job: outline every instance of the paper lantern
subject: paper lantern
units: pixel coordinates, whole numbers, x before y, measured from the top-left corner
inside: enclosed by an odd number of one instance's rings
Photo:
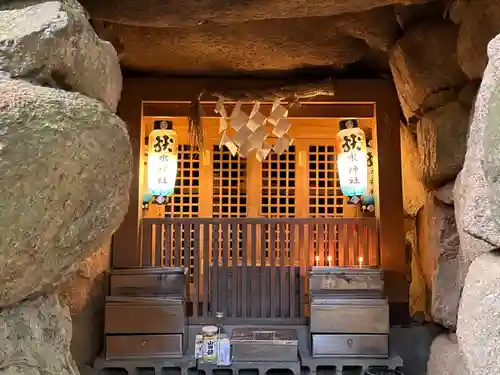
[[[349,197],[362,196],[365,192],[367,188],[367,164],[366,139],[363,130],[358,127],[356,120],[344,120],[340,122],[340,130],[337,134],[336,139],[337,165],[341,189],[344,195]]]
[[[362,197],[362,210],[371,212],[374,211],[374,167],[374,163],[375,151],[372,147],[372,142],[370,139],[367,146],[367,188],[365,192]]]
[[[148,192],[151,194],[153,203],[164,204],[167,197],[173,194],[176,182],[178,154],[177,134],[172,128],[172,121],[159,121],[159,129],[154,130],[149,134],[148,141]],[[155,129],[157,124],[155,121]]]

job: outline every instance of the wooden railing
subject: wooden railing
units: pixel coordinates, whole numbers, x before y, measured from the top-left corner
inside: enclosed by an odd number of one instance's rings
[[[236,322],[265,319],[265,323],[274,324],[279,323],[290,324],[303,320],[307,314],[307,269],[312,266],[379,266],[377,225],[375,219],[344,219],[316,218],[312,219],[210,218],[161,218],[163,219],[143,219],[141,263],[143,267],[182,266],[189,269],[189,299],[191,308],[189,315],[192,323],[205,323],[215,319],[215,312],[222,312],[227,319]]]

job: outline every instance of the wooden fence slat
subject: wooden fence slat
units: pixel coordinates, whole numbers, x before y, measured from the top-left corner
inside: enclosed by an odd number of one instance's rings
[[[380,265],[379,261],[378,240],[378,231],[376,225],[372,225],[374,226],[369,226],[370,230],[370,238],[369,243],[370,251],[369,249],[370,257],[370,265]]]
[[[203,302],[202,317],[208,317],[209,295],[209,286],[213,280],[210,280],[209,271],[209,266],[211,262],[210,253],[210,224],[203,224],[203,257],[202,274],[203,296]]]
[[[316,252],[317,249],[314,242],[314,224],[312,223],[307,226],[307,232],[309,247],[308,245],[309,253],[309,259],[311,263],[312,261],[312,265],[317,266],[319,265],[317,256]]]
[[[171,235],[172,237],[171,228],[171,224],[167,222],[165,225],[165,243],[164,247],[165,247],[164,261],[163,265],[169,268],[172,264],[172,240]]]
[[[155,244],[154,265],[155,267],[159,267],[162,265],[163,253],[163,247],[164,239],[163,241],[164,229],[164,225],[162,224],[156,224],[155,227]]]
[[[290,257],[289,286],[289,298],[290,302],[289,309],[289,317],[293,319],[296,315],[295,306],[296,293],[297,289],[296,284],[296,252],[297,248],[296,235],[296,226],[293,222],[290,226]]]
[[[287,306],[289,306],[289,302],[287,297],[290,293],[287,293],[286,277],[287,269],[285,268],[286,252],[286,234],[287,236],[286,228],[286,224],[282,223],[279,226],[279,233],[280,257],[279,276],[280,280],[279,284],[280,296],[279,302],[280,308],[280,317],[285,318],[287,314]]]
[[[258,225],[251,225],[251,271],[251,275],[249,279],[250,283],[250,291],[251,317],[259,317],[259,302],[258,285],[257,280],[259,280],[258,276],[257,257],[257,253],[258,249],[257,244],[257,233]]]
[[[211,309],[211,314],[213,318],[215,313],[215,312],[219,312],[219,301],[220,295],[219,290],[220,286],[219,269],[220,254],[219,251],[219,238],[220,228],[219,223],[214,223],[212,227],[212,255],[213,257],[211,261],[212,266],[212,270],[213,280],[211,278],[211,287],[210,289],[212,298]]]
[[[348,266],[353,266],[357,263],[355,263],[354,244],[354,225],[350,224],[347,226],[348,234],[347,232],[348,246],[348,255],[349,257]]]
[[[153,223],[145,221],[143,223],[143,239],[142,258],[141,267],[149,267],[152,265],[152,261],[151,256],[152,258],[153,240]]]
[[[366,265],[370,265],[369,253],[368,251],[369,231],[368,233],[369,229],[367,226],[362,226],[362,239],[363,247],[362,245],[363,252],[362,250],[363,264]]]
[[[247,293],[249,288],[249,284],[247,272],[248,271],[247,242],[248,239],[247,224],[242,224],[242,239],[243,237],[242,246],[242,262],[241,260],[242,274],[241,283],[242,291],[241,295],[242,305],[241,309],[242,315],[240,315],[244,318],[248,316],[247,311]]]
[[[270,237],[269,241],[270,263],[269,271],[270,273],[270,291],[269,295],[271,308],[271,318],[276,318],[276,297],[278,294],[276,282],[276,273],[275,275],[276,269],[276,229],[275,225],[270,225]]]
[[[201,235],[200,233],[201,229],[200,224],[194,224],[194,232],[193,269],[194,296],[193,301],[193,316],[199,316],[200,298],[199,299],[200,276],[200,267],[201,245]]]
[[[324,247],[325,241],[325,229],[323,224],[317,224],[316,228],[316,232],[317,246],[319,258],[319,264],[320,266],[324,266],[326,265],[325,252],[325,245]]]
[[[299,263],[300,267],[299,272],[299,278],[300,282],[299,287],[300,288],[299,299],[300,317],[305,317],[305,296],[307,289],[307,265],[309,265],[309,258],[308,260],[309,251],[304,247],[305,241],[305,229],[304,225],[299,225],[299,251],[300,249],[299,258]]]
[[[346,224],[342,223],[343,224],[339,224],[339,236],[338,255],[339,259],[338,260],[338,264],[341,268],[342,267],[346,266],[346,261],[347,263],[348,258],[346,258],[346,246],[347,248],[346,239]]]
[[[191,223],[184,226],[184,232],[183,230],[184,238],[184,246],[182,250],[183,261],[182,263],[184,267],[190,270],[191,268],[191,253],[192,249],[191,244],[191,229],[194,224],[191,224]],[[190,279],[189,277],[190,281],[192,281],[191,277]]]
[[[237,293],[238,285],[238,272],[239,250],[239,226],[234,220],[231,224],[231,238],[230,249],[232,270],[231,273],[231,316],[238,317],[238,297],[239,293]]]
[[[327,261],[326,265],[330,267],[331,266],[336,266],[337,264],[337,260],[335,254],[335,247],[336,233],[337,235],[336,229],[336,225],[332,222],[328,224],[328,250]]]
[[[226,222],[223,226],[222,233],[223,240],[222,247],[222,252],[223,262],[220,274],[222,282],[222,287],[221,300],[219,300],[221,311],[224,315],[224,317],[227,317],[228,309],[229,285],[228,281],[229,260],[230,246],[229,241],[230,227],[230,223]],[[218,286],[218,291],[221,292],[219,284]]]
[[[174,227],[175,233],[175,241],[174,252],[175,264],[174,262],[175,267],[180,267],[181,265],[181,259],[182,245],[181,238],[182,232],[184,225],[181,221],[178,225],[177,222]]]
[[[266,234],[269,224],[261,224],[261,249],[260,272],[260,296],[259,300],[260,308],[260,318],[266,317],[267,311],[268,300],[263,297],[266,295],[266,278],[265,276],[267,260],[266,253],[266,248],[270,248],[269,247],[266,241]]]

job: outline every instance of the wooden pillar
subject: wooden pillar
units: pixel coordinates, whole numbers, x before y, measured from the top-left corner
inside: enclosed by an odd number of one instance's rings
[[[122,95],[118,108],[118,115],[126,122],[131,142],[133,157],[133,172],[130,193],[129,209],[121,225],[113,237],[112,250],[112,267],[117,268],[132,267],[136,267],[140,265],[139,229],[139,216],[141,213],[141,204],[139,195],[140,177],[140,162],[142,150],[141,147],[143,140],[141,140],[142,103],[141,92],[135,90],[133,85],[124,84]]]
[[[409,285],[406,278],[407,262],[405,249],[404,218],[402,188],[401,161],[400,130],[400,109],[395,90],[389,89],[383,91],[376,101],[376,122],[373,133],[374,141],[378,156],[375,161],[375,178],[376,216],[378,220],[381,265],[385,272],[385,279],[386,293],[393,306],[399,305],[401,315],[407,311]]]

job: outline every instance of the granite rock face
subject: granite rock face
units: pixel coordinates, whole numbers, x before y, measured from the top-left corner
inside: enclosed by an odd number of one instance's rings
[[[428,189],[435,189],[454,179],[462,168],[466,152],[468,130],[469,126],[469,114],[467,109],[459,102],[451,102],[437,109],[431,111],[425,114],[418,124],[417,131],[418,148],[420,157],[420,164],[422,168],[422,180]]]
[[[46,375],[50,374],[67,375],[78,375],[78,369],[70,354],[71,326],[70,314],[68,307],[62,307],[56,295],[43,295],[32,301],[26,300],[8,309],[0,309],[0,375]]]
[[[464,357],[466,366],[471,374],[495,375],[500,373],[500,347],[498,343],[500,339],[500,308],[500,255],[496,252],[490,252],[480,256],[473,261],[469,269],[466,279],[458,315],[457,334],[459,346]]]
[[[126,127],[122,120],[107,110],[103,104],[80,94],[34,85],[21,80],[0,78],[0,206],[0,228],[4,229],[0,242],[0,308],[11,305],[33,294],[49,289],[63,281],[79,268],[80,263],[106,242],[118,227],[127,211],[132,159],[130,143]]]
[[[39,83],[47,84],[78,92],[104,102],[112,112],[116,111],[122,88],[122,78],[117,53],[109,42],[101,40],[93,30],[82,7],[75,1],[42,1],[38,3],[12,2],[7,5],[0,5],[0,70],[8,73],[14,78],[21,78]]]
[[[422,169],[420,163],[416,139],[408,128],[407,126],[401,126],[400,132],[401,138],[401,155],[402,177],[403,201],[403,206],[406,213],[411,216],[416,216],[418,210],[422,207],[425,202],[427,193],[425,188],[421,181]]]
[[[458,65],[456,57],[456,41],[458,29],[451,21],[440,21],[424,22],[409,30],[398,42],[390,54],[390,65],[393,77],[404,114],[409,119],[416,115],[418,116],[421,111],[432,107],[437,104],[427,104],[428,101],[442,103],[444,99],[436,100],[433,96],[446,92],[453,88],[462,86],[466,81],[465,76]]]
[[[106,293],[106,285],[105,280],[110,261],[110,243],[108,242],[82,262],[79,269],[71,278],[71,279],[60,287],[60,297],[64,304],[69,305],[72,323],[71,354],[80,369],[93,365],[93,361],[102,349],[104,330],[104,304]]]
[[[457,42],[457,55],[460,66],[470,79],[476,79],[481,78],[488,61],[487,52],[487,46],[490,40],[494,38],[500,31],[500,0],[474,0],[469,2],[462,1],[461,17],[458,20],[460,24],[459,32]]]
[[[204,21],[209,20],[215,24],[227,24],[276,19],[298,18],[328,16],[362,12],[379,7],[383,7],[394,4],[416,4],[425,3],[430,0],[343,0],[339,1],[317,0],[298,1],[294,0],[255,0],[249,3],[240,3],[236,6],[232,6],[223,0],[189,0],[182,3],[159,0],[147,0],[140,2],[133,0],[109,0],[106,5],[99,0],[81,0],[82,4],[87,7],[96,19],[112,22],[152,28],[197,26]]]
[[[461,246],[461,253],[464,260],[469,263],[482,252],[490,251],[500,245],[500,227],[495,217],[496,191],[491,179],[494,178],[495,168],[493,159],[499,155],[486,155],[485,146],[491,148],[488,152],[496,152],[493,144],[484,144],[488,134],[495,130],[488,128],[497,126],[497,121],[494,117],[494,113],[490,114],[492,99],[496,97],[496,93],[500,85],[500,36],[498,36],[489,43],[488,50],[489,61],[476,100],[468,138],[466,155],[463,168],[455,182],[454,195],[455,211]],[[485,170],[489,170],[490,182],[485,175]],[[496,103],[493,108],[497,112]]]
[[[427,283],[431,292],[431,304],[430,313],[434,321],[452,329],[456,326],[456,319],[461,290],[459,272],[460,268],[459,248],[460,244],[454,216],[453,208],[430,196],[419,216],[419,233],[418,248],[422,266]]]
[[[430,356],[427,365],[427,375],[469,375],[469,373],[465,367],[458,345],[456,335],[452,334],[443,334],[436,337],[432,343],[430,351]]]
[[[453,195],[453,191],[455,183],[454,179],[452,182],[450,182],[434,191],[433,192],[434,197],[443,203],[449,205],[453,205],[454,201]]]

